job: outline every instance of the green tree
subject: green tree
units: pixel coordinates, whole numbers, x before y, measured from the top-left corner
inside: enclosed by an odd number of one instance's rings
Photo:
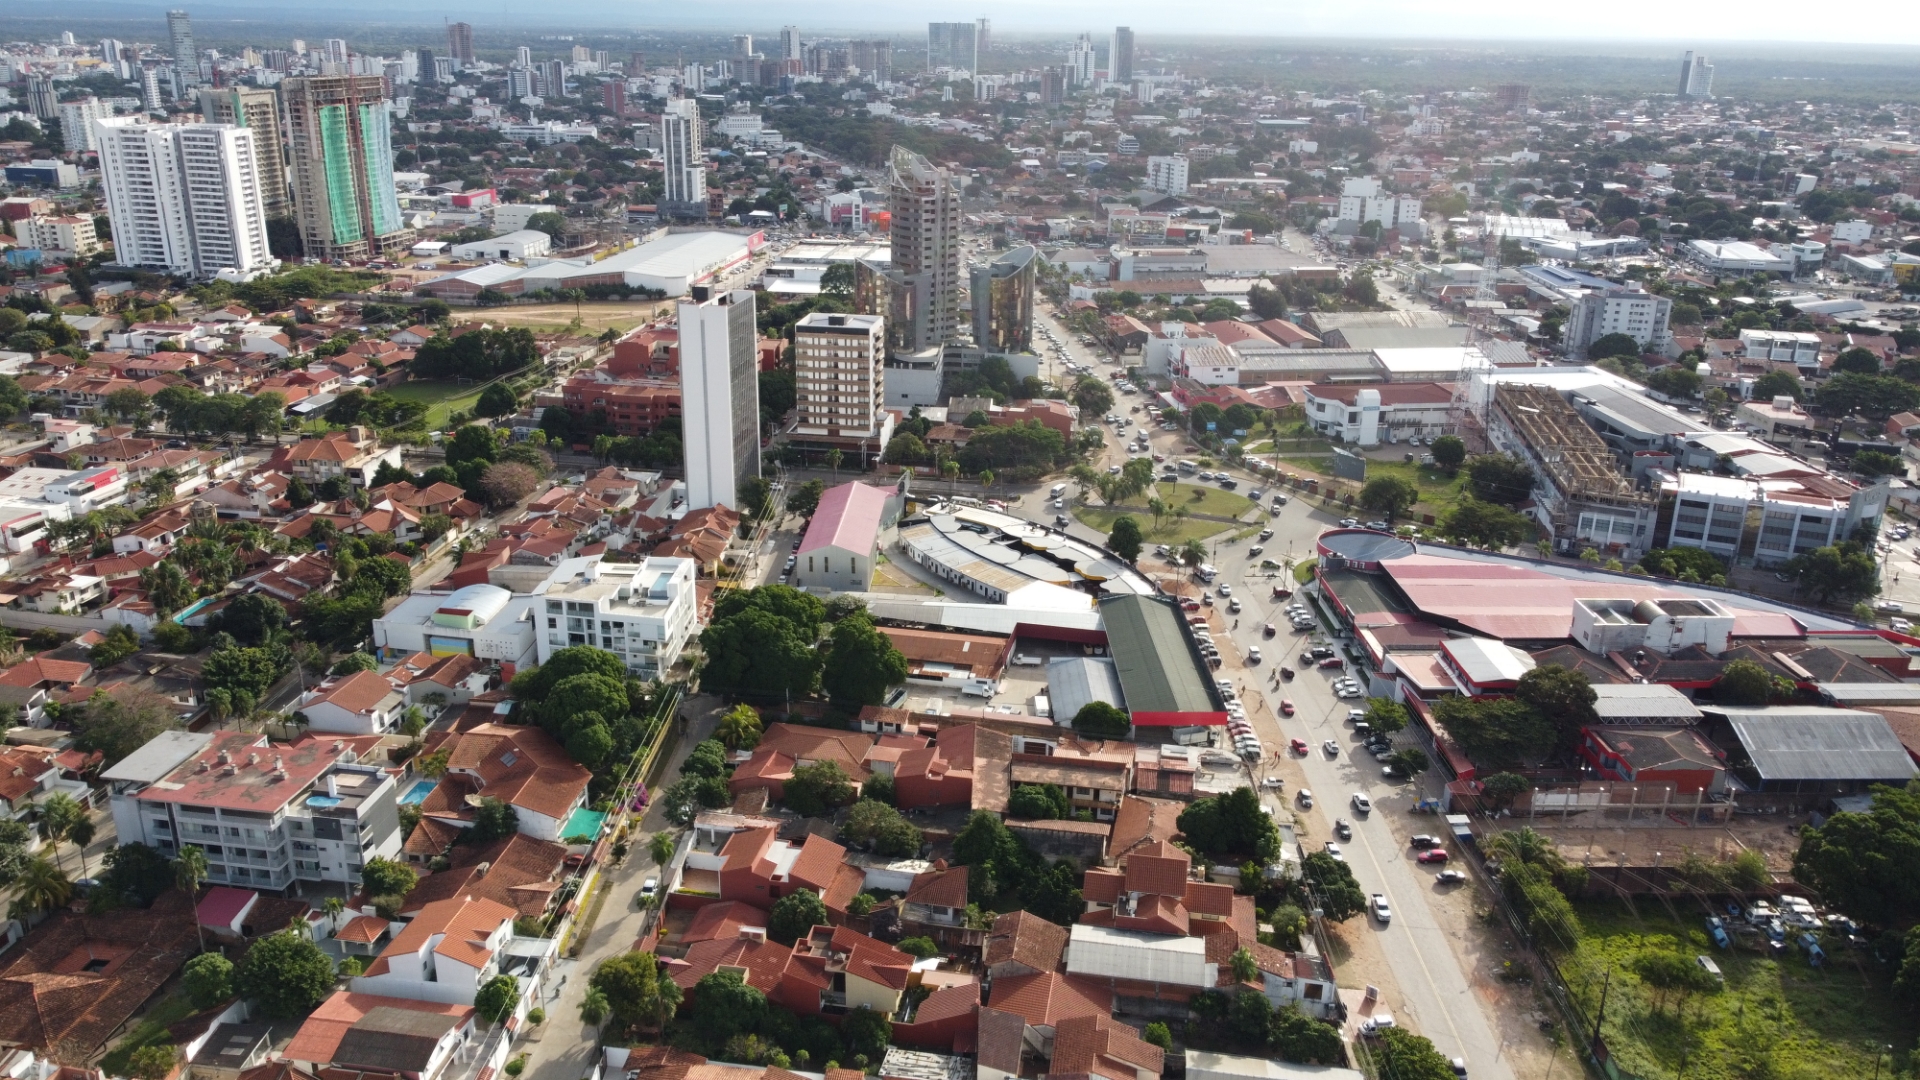
[[[1106,414],[1113,408],[1114,398],[1111,389],[1099,378],[1086,374],[1077,379],[1069,395],[1070,399],[1079,409],[1083,416],[1101,416]]]
[[[854,801],[855,793],[852,783],[838,763],[831,761],[821,761],[796,766],[790,779],[785,782],[782,801],[788,809],[804,817],[822,816],[834,808]]]
[[[1475,498],[1488,502],[1509,506],[1517,505],[1530,497],[1535,480],[1532,470],[1524,461],[1511,454],[1493,455],[1473,456],[1466,464],[1470,489]]]
[[[1501,810],[1510,807],[1515,800],[1530,789],[1530,784],[1523,776],[1510,772],[1500,772],[1487,777],[1482,783],[1482,794],[1491,802],[1493,810]]]
[[[936,943],[929,938],[921,936],[904,939],[897,943],[895,947],[913,957],[922,960],[939,954],[939,948]]]
[[[1385,760],[1385,764],[1398,770],[1407,777],[1417,776],[1431,768],[1431,761],[1423,750],[1416,747],[1406,747],[1392,754]]]
[[[1299,1063],[1335,1065],[1344,1060],[1344,1048],[1338,1029],[1332,1025],[1307,1016],[1296,1003],[1278,1007],[1272,1019],[1271,1042],[1281,1059]]]
[[[982,810],[973,812],[952,843],[951,864],[969,866],[969,893],[975,900],[984,902],[997,896],[1001,882],[998,876],[1009,875],[1017,867],[1023,846],[996,813]]]
[[[510,416],[519,409],[518,397],[511,387],[502,382],[495,382],[484,389],[479,396],[474,407],[475,415],[486,417]]]
[[[1786,566],[1786,572],[1795,578],[1801,592],[1820,602],[1844,605],[1875,595],[1879,590],[1878,569],[1872,555],[1849,540],[1837,546],[1824,547],[1796,556]]]
[[[887,636],[878,630],[868,615],[858,612],[839,619],[830,632],[831,647],[821,671],[821,684],[836,705],[851,710],[863,705],[877,705],[884,701],[888,690],[906,681],[909,670],[908,661]]]
[[[775,901],[768,915],[767,931],[769,938],[783,945],[790,945],[808,934],[814,926],[828,924],[828,913],[824,903],[816,892],[802,888]]]
[[[654,834],[649,842],[649,853],[655,863],[662,867],[667,866],[674,856],[676,848],[676,840],[670,832],[663,831]]]
[[[825,483],[818,480],[809,480],[799,486],[789,495],[786,505],[787,512],[804,517],[811,517],[817,508],[820,500],[825,491]]]
[[[1229,959],[1230,972],[1237,983],[1251,983],[1259,977],[1258,963],[1250,950],[1243,946],[1233,952]]]
[[[1366,908],[1367,899],[1354,877],[1349,865],[1324,851],[1314,851],[1305,856],[1302,862],[1303,880],[1311,884],[1324,917],[1337,922],[1344,921],[1362,913]]]
[[[467,842],[476,845],[485,845],[518,832],[518,815],[513,805],[493,797],[483,797],[476,808],[474,824],[466,831],[464,838]]]
[[[1518,545],[1537,535],[1538,527],[1534,520],[1498,504],[1470,497],[1462,499],[1442,515],[1439,522],[1440,531],[1446,536],[1473,545],[1502,548]]]
[[[678,987],[658,964],[654,953],[631,951],[602,961],[590,976],[588,997],[597,994],[604,1009],[596,1009],[603,1021],[610,1017],[621,1029],[640,1027],[658,1029],[669,1019],[678,1005],[681,995]],[[583,1005],[583,1017],[591,1023],[599,1022],[587,1017]]]
[[[892,1024],[885,1015],[867,1006],[862,1006],[851,1011],[842,1021],[841,1035],[851,1060],[877,1064],[885,1055],[892,1036]]]
[[[1570,751],[1578,742],[1581,728],[1599,722],[1594,706],[1598,696],[1584,673],[1553,664],[1538,666],[1523,674],[1516,687],[1515,696],[1530,705],[1552,723],[1559,733],[1561,747]]]
[[[870,849],[881,855],[907,857],[919,853],[923,834],[892,806],[870,799],[863,798],[853,804],[841,829],[841,837],[849,845]]]
[[[1384,513],[1388,520],[1392,520],[1413,506],[1419,500],[1419,490],[1411,481],[1396,475],[1382,475],[1367,481],[1361,491],[1359,501],[1363,507]]]
[[[43,856],[28,859],[13,882],[16,894],[11,917],[18,918],[44,911],[52,911],[64,906],[71,900],[72,886],[64,871]]]
[[[1170,1030],[1166,1023],[1159,1021],[1151,1021],[1145,1025],[1142,1031],[1142,1040],[1152,1045],[1158,1047],[1164,1051],[1170,1051],[1173,1046],[1173,1042]]]
[[[1278,831],[1273,819],[1260,805],[1257,793],[1250,787],[1241,787],[1227,793],[1194,801],[1178,816],[1177,825],[1194,849],[1215,861],[1236,864],[1250,858],[1264,865],[1278,858],[1280,850]]]
[[[1137,520],[1130,515],[1123,514],[1114,521],[1107,543],[1109,549],[1130,563],[1137,561],[1144,544],[1144,536]]]
[[[1784,396],[1798,399],[1804,395],[1799,380],[1792,374],[1782,371],[1771,371],[1757,378],[1752,389],[1752,400],[1771,402],[1775,397]]]
[[[1654,371],[1646,378],[1645,383],[1649,389],[1674,399],[1691,399],[1700,391],[1703,381],[1698,373],[1676,365],[1671,365]]]
[[[742,704],[736,706],[723,716],[716,730],[716,738],[730,750],[752,749],[759,742],[763,730],[759,713],[748,705]]]
[[[327,955],[304,933],[289,929],[257,940],[248,951],[234,979],[234,988],[238,994],[254,1002],[269,1016],[278,1019],[293,1019],[312,1011],[334,986],[334,967]]]
[[[485,983],[476,993],[474,1004],[480,1018],[490,1024],[504,1023],[513,1014],[518,998],[518,986],[516,977],[508,975],[497,975]]]
[[[162,1080],[174,1071],[178,1064],[180,1052],[178,1046],[170,1042],[142,1045],[133,1050],[128,1059],[128,1070],[130,1075],[141,1080]]]
[[[1409,722],[1409,715],[1405,706],[1388,698],[1373,698],[1368,700],[1368,707],[1365,719],[1373,731],[1381,734],[1390,735],[1406,728]]]
[[[1723,669],[1713,688],[1715,700],[1725,705],[1755,707],[1764,706],[1779,693],[1779,682],[1773,674],[1756,662],[1743,658],[1731,661]]]
[[[1450,470],[1457,469],[1466,459],[1466,444],[1456,435],[1442,435],[1431,442],[1431,452],[1436,464]]]
[[[1854,455],[1851,463],[1852,471],[1861,478],[1869,480],[1882,476],[1903,476],[1907,468],[1900,457],[1880,451],[1863,450]]]
[[[1015,786],[1008,800],[1008,817],[1035,820],[1054,820],[1067,818],[1072,810],[1064,789],[1054,784],[1021,784]]]
[[[1448,1059],[1437,1051],[1429,1039],[1396,1027],[1381,1031],[1373,1049],[1373,1055],[1381,1075],[1400,1080],[1455,1080],[1455,1074]]]
[[[1830,370],[1832,375],[1855,374],[1877,376],[1882,373],[1882,364],[1880,358],[1871,351],[1860,347],[1853,347],[1841,351],[1834,360]]]
[[[201,1010],[209,1009],[233,996],[234,965],[224,957],[216,953],[204,953],[188,961],[183,969],[182,986],[194,1007]]]
[[[364,863],[362,874],[362,884],[368,896],[404,896],[413,889],[419,878],[414,870],[404,863],[376,856]]]
[[[1910,410],[1920,405],[1920,387],[1891,376],[1869,375],[1848,373],[1834,375],[1821,385],[1815,395],[1815,404],[1826,414],[1837,417],[1857,413],[1878,425],[1894,413]]]
[[[1462,751],[1484,767],[1505,768],[1538,761],[1557,743],[1557,731],[1553,724],[1527,703],[1516,699],[1451,697],[1441,698],[1434,706],[1435,716]]]
[[[153,691],[120,689],[114,694],[96,693],[87,700],[83,709],[69,708],[62,716],[72,727],[75,748],[86,752],[99,751],[103,756],[103,768],[109,768],[165,731],[179,726],[178,710],[169,699]]]

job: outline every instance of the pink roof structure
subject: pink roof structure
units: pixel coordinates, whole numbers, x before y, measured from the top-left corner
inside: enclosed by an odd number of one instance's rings
[[[848,551],[867,552],[872,550],[883,519],[889,495],[887,490],[854,481],[828,490],[823,494],[798,551],[802,554],[829,547]]]
[[[210,928],[239,934],[245,918],[258,899],[258,894],[251,890],[220,886],[211,886],[197,906],[197,918],[200,925]]]

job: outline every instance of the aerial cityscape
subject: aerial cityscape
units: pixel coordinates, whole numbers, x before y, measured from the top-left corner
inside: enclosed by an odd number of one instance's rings
[[[1561,10],[1475,41],[1501,13],[1474,9],[1433,41],[1433,11],[1316,9],[1288,39],[1259,12],[1144,9],[875,13],[845,8],[624,13],[586,3],[493,12],[140,7],[72,2],[0,10],[0,1076],[13,1080],[852,1080],[1828,1080],[1920,1076],[1920,78],[1920,52],[1891,10],[1797,32],[1808,13],[1757,10],[1735,28],[1622,8],[1596,40]]]

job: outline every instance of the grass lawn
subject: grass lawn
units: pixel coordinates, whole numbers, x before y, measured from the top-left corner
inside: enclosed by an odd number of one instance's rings
[[[1134,516],[1139,523],[1147,541],[1154,544],[1179,545],[1190,539],[1205,540],[1231,528],[1226,523],[1190,518],[1183,520],[1168,516],[1158,528],[1144,508],[1122,507],[1118,508],[1078,506],[1072,510],[1073,517],[1104,534],[1110,532],[1115,520],[1124,514]]]
[[[197,1011],[185,997],[169,996],[161,1000],[141,1018],[113,1049],[101,1058],[100,1067],[110,1076],[129,1076],[130,1057],[134,1051],[147,1045],[166,1042],[168,1026],[192,1016]]]
[[[1158,496],[1172,506],[1185,506],[1191,514],[1204,514],[1213,516],[1238,518],[1254,506],[1252,501],[1245,497],[1207,484],[1192,482],[1163,482],[1156,483]],[[1139,513],[1146,513],[1146,496],[1142,495],[1122,506]],[[1201,496],[1195,500],[1195,493]]]
[[[1464,471],[1458,475],[1449,475],[1445,470],[1403,462],[1383,462],[1369,459],[1367,463],[1367,476],[1369,480],[1382,476],[1394,475],[1412,481],[1420,491],[1420,500],[1411,511],[1411,515],[1431,514],[1438,518],[1459,501],[1463,491]]]
[[[1866,953],[1835,949],[1824,968],[1813,968],[1794,946],[1779,961],[1747,949],[1720,951],[1708,943],[1701,918],[1677,924],[1656,901],[1641,902],[1639,917],[1617,901],[1576,904],[1587,934],[1576,954],[1561,965],[1573,993],[1589,1013],[1598,1005],[1606,970],[1613,969],[1602,1031],[1616,1063],[1624,1071],[1651,1080],[1732,1080],[1762,1076],[1788,1080],[1823,1080],[1873,1075],[1873,1048],[1890,1044],[1902,1052],[1913,1046],[1911,1015],[1889,997],[1888,981]],[[1629,968],[1632,958],[1652,936],[1673,939],[1685,955],[1711,955],[1726,977],[1726,986],[1717,993],[1661,999],[1659,992],[1642,984]]]
[[[427,424],[430,429],[439,430],[447,426],[452,413],[458,411],[470,412],[477,402],[480,392],[477,384],[462,385],[446,381],[410,381],[389,388],[386,392],[401,400],[428,403]]]

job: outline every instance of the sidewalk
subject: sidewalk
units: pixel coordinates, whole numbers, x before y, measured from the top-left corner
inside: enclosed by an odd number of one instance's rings
[[[514,1050],[530,1056],[523,1080],[581,1080],[592,1075],[597,1063],[599,1031],[580,1019],[580,1009],[592,973],[601,960],[626,953],[646,929],[655,912],[635,910],[634,900],[645,877],[660,875],[647,850],[652,835],[668,827],[658,796],[677,776],[679,767],[693,746],[713,733],[725,704],[711,695],[694,695],[682,703],[681,710],[692,723],[687,733],[680,737],[657,784],[649,790],[653,797],[643,821],[629,830],[627,862],[607,872],[596,891],[605,891],[606,898],[578,959],[558,958],[548,979],[545,999],[538,1003],[547,1012],[547,1020]]]

